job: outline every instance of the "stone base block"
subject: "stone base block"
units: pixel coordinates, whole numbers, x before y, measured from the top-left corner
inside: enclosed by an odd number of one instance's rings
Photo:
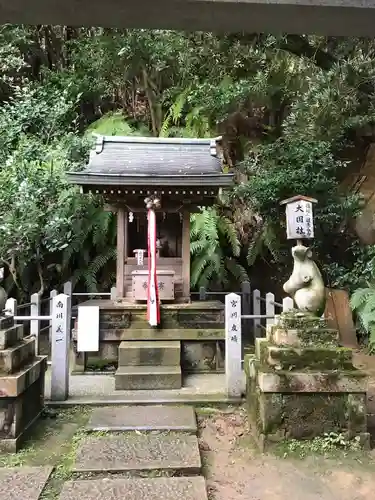
[[[311,439],[331,432],[342,433],[349,439],[359,438],[363,446],[367,447],[369,442],[369,436],[367,432],[366,399],[366,394],[289,394],[273,393],[265,394],[251,394],[248,399],[252,428],[262,449],[287,439]]]
[[[40,415],[44,406],[44,371],[36,381],[31,384],[23,393],[16,397],[12,398],[8,397],[4,398],[0,398],[0,421],[3,423],[0,431],[0,450],[4,452],[13,452],[18,451],[23,441],[27,435],[27,432]]]
[[[0,350],[6,349],[15,345],[22,340],[24,333],[24,325],[12,325],[5,329],[0,329]]]
[[[245,361],[245,366],[247,385],[247,401],[251,427],[258,442],[263,449],[275,443],[288,439],[311,439],[331,432],[342,433],[349,439],[358,438],[364,447],[368,444],[366,401],[367,378],[362,372],[354,370],[319,371],[307,370],[298,372],[277,370],[263,366],[255,356],[246,356]]]
[[[16,373],[8,375],[0,375],[0,398],[14,398],[22,394],[25,390],[42,376],[44,377],[45,372],[47,368],[47,356],[38,356],[29,364]]]
[[[14,317],[12,316],[1,316],[0,314],[0,330],[2,330],[10,328],[13,326],[14,326]]]
[[[175,366],[180,365],[181,349],[180,341],[142,341],[138,342],[134,341],[122,341],[119,347],[119,354],[118,362],[119,366]]]
[[[182,385],[182,376],[180,366],[130,366],[126,367],[121,367],[116,371],[115,378],[115,390],[134,390],[167,389],[180,389]]]
[[[308,347],[302,348],[287,346],[278,346],[270,344],[266,339],[256,339],[256,353],[261,365],[270,367],[276,370],[293,371],[302,371],[308,367],[311,370],[353,370],[352,360],[353,356],[352,350],[348,348],[338,347],[331,348],[325,347]]]
[[[35,355],[35,337],[31,336],[23,339],[22,341],[15,346],[0,350],[0,372],[7,373],[13,373],[29,362]]]

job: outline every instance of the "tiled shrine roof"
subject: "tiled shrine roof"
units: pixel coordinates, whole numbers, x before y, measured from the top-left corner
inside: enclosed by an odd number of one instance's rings
[[[221,160],[218,148],[220,138],[214,139],[160,138],[108,136],[98,136],[95,148],[91,152],[89,161],[85,169],[79,172],[69,172],[69,179],[73,184],[88,185],[114,185],[118,186],[133,185],[182,185],[197,186],[201,185],[214,186],[228,186],[232,184],[233,174],[223,173]]]

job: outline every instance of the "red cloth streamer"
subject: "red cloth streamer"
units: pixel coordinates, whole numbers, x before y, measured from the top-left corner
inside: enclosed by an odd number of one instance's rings
[[[147,318],[150,326],[157,326],[160,322],[160,313],[159,296],[157,279],[156,258],[156,215],[154,209],[149,209],[148,212],[148,287],[147,310]]]

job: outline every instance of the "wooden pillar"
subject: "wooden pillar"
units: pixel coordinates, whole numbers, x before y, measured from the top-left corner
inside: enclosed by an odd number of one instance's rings
[[[117,211],[117,255],[116,278],[116,282],[117,294],[118,298],[123,298],[125,294],[124,285],[125,278],[124,274],[125,268],[125,253],[126,241],[127,237],[126,230],[127,229],[126,224],[127,220],[126,216],[126,212],[124,207],[119,207]]]
[[[190,301],[190,213],[188,209],[183,209],[182,230],[182,278],[183,286],[182,284],[183,298],[186,301]]]

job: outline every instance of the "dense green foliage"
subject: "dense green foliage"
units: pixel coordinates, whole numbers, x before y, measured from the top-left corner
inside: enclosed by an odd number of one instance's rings
[[[237,184],[224,203],[192,217],[192,287],[204,285],[237,289],[241,278],[267,275],[270,283],[280,284],[290,264],[289,247],[285,238],[284,215],[279,205],[281,199],[300,193],[316,197],[319,202],[316,213],[316,251],[329,283],[351,289],[361,285],[362,277],[368,278],[368,249],[362,248],[349,224],[358,209],[358,200],[339,191],[339,186],[354,159],[359,163],[372,134],[374,115],[375,44],[373,40],[295,36],[289,35],[277,37],[258,34],[217,36],[209,33],[187,33],[159,31],[41,26],[3,26],[0,30],[0,157],[1,161],[0,228],[1,232],[0,257],[6,269],[7,288],[20,296],[58,284],[71,276],[81,287],[107,289],[113,281],[115,232],[113,216],[101,209],[101,199],[83,195],[66,183],[65,172],[81,167],[86,160],[92,133],[170,136],[223,136],[225,165],[236,172]]]

